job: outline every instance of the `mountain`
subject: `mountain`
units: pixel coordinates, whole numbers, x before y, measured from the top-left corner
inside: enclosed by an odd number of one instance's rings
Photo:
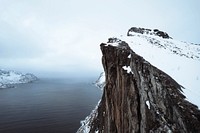
[[[14,87],[14,84],[27,83],[33,82],[34,81],[38,79],[37,77],[32,74],[28,73],[27,74],[23,74],[18,72],[12,71],[0,70],[0,88],[7,88]]]
[[[184,42],[174,40],[165,32],[158,30],[154,30],[142,28],[132,27],[125,36],[109,38],[107,43],[103,43],[100,45],[103,56],[102,57],[102,62],[105,73],[105,85],[103,85],[103,94],[101,99],[97,106],[87,118],[82,122],[82,126],[79,128],[78,133],[87,132],[95,133],[100,132],[110,133],[138,132],[143,133],[150,132],[154,133],[168,132],[166,133],[177,132],[185,133],[192,132],[200,132],[200,113],[198,106],[200,107],[200,93],[199,89],[200,84],[199,80],[200,72],[200,45]]]

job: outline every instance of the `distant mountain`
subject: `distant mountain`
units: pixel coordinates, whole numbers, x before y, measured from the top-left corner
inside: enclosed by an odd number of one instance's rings
[[[7,88],[14,87],[14,84],[27,83],[29,83],[37,80],[38,78],[34,75],[29,73],[25,74],[20,73],[18,72],[12,71],[0,70],[0,88]]]
[[[88,132],[93,133],[109,133],[137,132],[144,133],[179,132],[183,133],[194,132],[200,132],[200,110],[197,108],[200,107],[200,92],[199,88],[200,84],[199,80],[200,74],[200,45],[186,42],[176,41],[165,32],[155,29],[154,30],[142,28],[133,27],[128,30],[127,35],[118,37],[109,38],[107,43],[101,43],[102,60],[105,76],[100,76],[99,80],[97,82],[98,86],[103,87],[103,94],[101,99],[97,106],[87,118],[82,123],[82,125],[77,132],[82,133]],[[105,79],[104,81],[100,79]]]

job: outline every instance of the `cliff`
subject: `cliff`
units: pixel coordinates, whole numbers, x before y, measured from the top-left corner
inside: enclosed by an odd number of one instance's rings
[[[157,133],[166,132],[195,133],[200,132],[200,112],[197,106],[187,101],[182,91],[183,87],[173,79],[169,75],[152,65],[142,57],[137,54],[131,49],[127,43],[116,38],[110,38],[108,43],[102,43],[100,47],[102,52],[102,62],[105,73],[105,84],[101,101],[93,112],[88,118],[78,132],[89,132],[93,133],[97,132],[102,133],[129,133],[133,132],[138,133]]]

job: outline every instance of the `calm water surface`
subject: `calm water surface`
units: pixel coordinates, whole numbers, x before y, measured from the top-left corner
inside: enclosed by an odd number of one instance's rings
[[[81,81],[83,80],[61,79],[40,79],[39,81],[29,84],[21,84],[16,86],[16,88],[0,89],[0,133],[72,133],[76,132],[80,125],[80,120],[83,120],[91,111],[95,106],[100,98],[102,92],[91,83],[95,80],[89,80]]]

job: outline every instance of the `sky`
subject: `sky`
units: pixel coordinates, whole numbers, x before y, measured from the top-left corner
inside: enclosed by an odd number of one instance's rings
[[[103,42],[107,42],[107,38],[122,35],[126,35],[128,29],[134,26],[139,27],[159,29],[166,32],[175,39],[200,44],[200,7],[199,9],[200,1],[198,0],[169,0],[165,1],[161,0],[123,0],[83,0],[85,1],[77,0],[0,0],[0,69],[12,69],[27,72],[32,72],[41,75],[51,75],[55,76],[68,75],[81,75],[85,76],[98,74],[103,70],[101,62],[101,56],[102,56],[99,45]]]

